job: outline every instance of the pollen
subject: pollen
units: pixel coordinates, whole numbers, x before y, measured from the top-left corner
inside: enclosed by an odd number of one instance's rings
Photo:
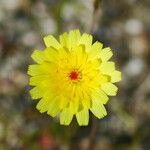
[[[79,75],[77,71],[72,71],[69,76],[71,80],[77,80]]]

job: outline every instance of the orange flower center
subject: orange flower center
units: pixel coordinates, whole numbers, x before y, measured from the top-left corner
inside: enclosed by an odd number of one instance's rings
[[[69,76],[71,80],[77,80],[79,75],[78,72],[74,71],[72,71]]]

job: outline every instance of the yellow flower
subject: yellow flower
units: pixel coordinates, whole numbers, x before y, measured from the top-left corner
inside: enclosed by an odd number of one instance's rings
[[[108,96],[115,96],[117,92],[117,87],[113,83],[117,82],[121,80],[121,73],[115,70],[115,66],[114,62],[108,61],[112,57],[112,52],[109,47],[105,48],[102,47],[102,43],[98,42],[98,41],[92,44],[92,36],[86,33],[81,35],[79,30],[72,30],[68,33],[61,34],[59,38],[59,42],[51,35],[44,37],[44,40],[46,47],[43,51],[41,50],[35,50],[32,55],[32,58],[37,64],[30,65],[28,69],[28,74],[31,75],[30,80],[30,85],[35,87],[31,89],[30,93],[33,99],[40,99],[37,105],[37,108],[41,113],[46,112],[51,116],[54,117],[59,114],[60,118],[60,124],[65,125],[69,125],[72,120],[75,114],[77,121],[80,126],[88,125],[89,121],[89,110],[97,117],[102,118],[107,115],[106,110],[104,106],[108,101]]]

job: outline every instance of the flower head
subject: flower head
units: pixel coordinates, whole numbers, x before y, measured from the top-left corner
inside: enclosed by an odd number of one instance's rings
[[[30,85],[35,87],[31,89],[30,93],[33,99],[40,99],[37,105],[37,108],[41,113],[46,112],[51,116],[54,117],[59,114],[60,118],[60,124],[69,125],[75,115],[79,125],[88,125],[89,119],[89,110],[97,117],[102,118],[107,115],[106,110],[104,106],[108,101],[108,96],[115,96],[117,92],[117,87],[113,83],[117,82],[121,80],[121,73],[115,70],[115,66],[114,62],[108,61],[112,55],[112,50],[108,47],[103,49],[102,43],[98,42],[98,41],[92,44],[92,36],[85,33],[81,35],[79,30],[72,30],[68,33],[61,34],[59,38],[59,42],[51,35],[44,37],[44,40],[46,47],[43,51],[41,50],[35,50],[32,55],[32,58],[37,64],[30,65],[28,69],[28,73],[31,77],[30,78]]]

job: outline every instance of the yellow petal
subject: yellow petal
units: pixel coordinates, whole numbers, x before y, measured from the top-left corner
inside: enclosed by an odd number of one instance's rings
[[[61,49],[60,47],[57,57],[58,55],[60,59],[63,60],[67,60],[67,59],[69,52],[67,50],[67,48],[66,50],[63,46]]]
[[[76,116],[78,123],[80,126],[84,126],[88,125],[89,121],[89,112],[87,108],[85,108],[83,109],[76,114]]]
[[[60,111],[59,104],[58,106],[59,102],[59,100],[56,96],[53,100],[52,98],[51,101],[49,104],[48,110],[47,114],[48,114],[53,117],[55,117]]]
[[[50,46],[55,48],[58,49],[61,47],[60,43],[51,35],[47,35],[49,36],[45,36],[44,39],[44,40],[46,47],[50,47]]]
[[[35,87],[30,90],[30,94],[33,100],[34,99],[38,99],[42,97],[44,93],[43,89],[42,89],[39,87]]]
[[[64,47],[68,48],[68,33],[66,32],[61,35],[59,37],[60,44]]]
[[[40,50],[34,50],[34,51],[31,56],[33,60],[40,64],[45,60],[45,58],[44,51]]]
[[[109,47],[102,49],[100,52],[100,57],[102,61],[107,61],[111,58],[113,54],[110,48]]]
[[[76,58],[76,52],[74,51],[72,51],[69,56],[68,63],[68,65],[69,63],[71,67],[75,68],[75,67],[77,63],[77,58],[76,60],[77,56]]]
[[[102,104],[106,104],[107,103],[109,99],[107,95],[100,89],[95,89],[92,94],[92,99],[94,99],[99,100]]]
[[[68,103],[68,99],[66,97],[62,96],[60,100],[59,106],[61,110],[62,109],[66,107]]]
[[[79,45],[81,46],[77,46],[76,53],[76,57],[77,61],[76,59],[77,63],[76,66],[77,64],[77,68],[81,68],[80,69],[84,67],[86,63],[87,59],[87,55],[84,50],[83,46]]]
[[[57,58],[58,55],[57,50],[52,47],[49,47],[45,49],[44,54],[45,52],[45,57],[46,57],[48,61],[52,62],[56,62]]]
[[[76,46],[77,44],[77,43],[81,37],[80,31],[78,30],[72,30],[69,32],[68,39],[68,48],[70,49]]]
[[[76,97],[73,98],[72,96],[72,100],[70,102],[70,106],[69,107],[72,113],[74,114],[78,111],[79,105],[79,99]]]
[[[121,80],[121,72],[119,71],[114,70],[116,71],[112,72],[111,77],[111,82],[113,83],[117,82]]]
[[[114,96],[117,94],[118,89],[114,84],[110,83],[105,83],[107,84],[103,84],[102,83],[101,88],[107,95]]]
[[[82,101],[82,105],[86,108],[90,108],[91,106],[91,99],[89,95],[83,90],[82,89],[83,99],[81,99]]]
[[[43,113],[47,111],[48,109],[49,102],[48,99],[42,98],[38,103],[36,107],[41,113]]]
[[[104,74],[108,74],[108,75],[112,73],[115,69],[115,66],[114,62],[105,62],[103,63],[102,63],[100,67],[100,71]]]
[[[84,98],[82,101],[83,106],[87,108],[90,108],[91,106],[91,99],[89,98]]]
[[[46,62],[41,65],[42,72],[43,70],[43,75],[50,75],[52,71],[51,70],[55,71],[54,70],[54,68],[56,68],[55,64],[53,63]]]
[[[73,116],[73,115],[70,110],[69,108],[64,108],[60,114],[60,124],[63,125],[69,125],[72,120]]]
[[[36,107],[41,113],[47,112],[45,111],[48,111],[50,102],[51,102],[51,99],[53,99],[53,94],[49,92],[46,92],[43,96],[42,100],[41,98]]]
[[[94,81],[97,82],[99,83],[102,84],[106,83],[110,81],[110,77],[107,75],[99,74],[101,75],[96,76],[97,80]],[[100,82],[98,82],[98,81],[99,81]]]
[[[92,108],[90,109],[94,115],[100,119],[101,118],[102,118],[107,115],[107,114],[106,110],[104,106],[101,102],[102,101],[100,101],[97,99],[93,99],[92,102]]]
[[[90,51],[89,52],[89,60],[94,60],[92,59],[100,58],[100,52],[102,48],[103,45],[101,45],[103,44],[99,42],[95,42],[92,46]]]
[[[87,52],[91,50],[92,42],[92,36],[86,33],[84,33],[81,37],[79,41],[78,40],[78,45],[84,45],[86,49]]]
[[[28,70],[27,74],[28,72],[28,75],[34,76],[41,75],[49,75],[50,74],[52,69],[54,68],[54,64],[46,63],[41,64],[43,65],[36,65],[38,64],[30,65],[29,64]]]
[[[35,76],[36,75],[40,75],[44,73],[41,71],[40,65],[36,65],[38,64],[34,65],[29,65],[28,69],[28,73],[27,71],[28,75]]]
[[[43,81],[44,82],[49,82],[50,80],[50,76],[46,75],[38,75],[40,76],[36,76],[30,77],[29,85],[30,84],[32,86],[41,85]]]

